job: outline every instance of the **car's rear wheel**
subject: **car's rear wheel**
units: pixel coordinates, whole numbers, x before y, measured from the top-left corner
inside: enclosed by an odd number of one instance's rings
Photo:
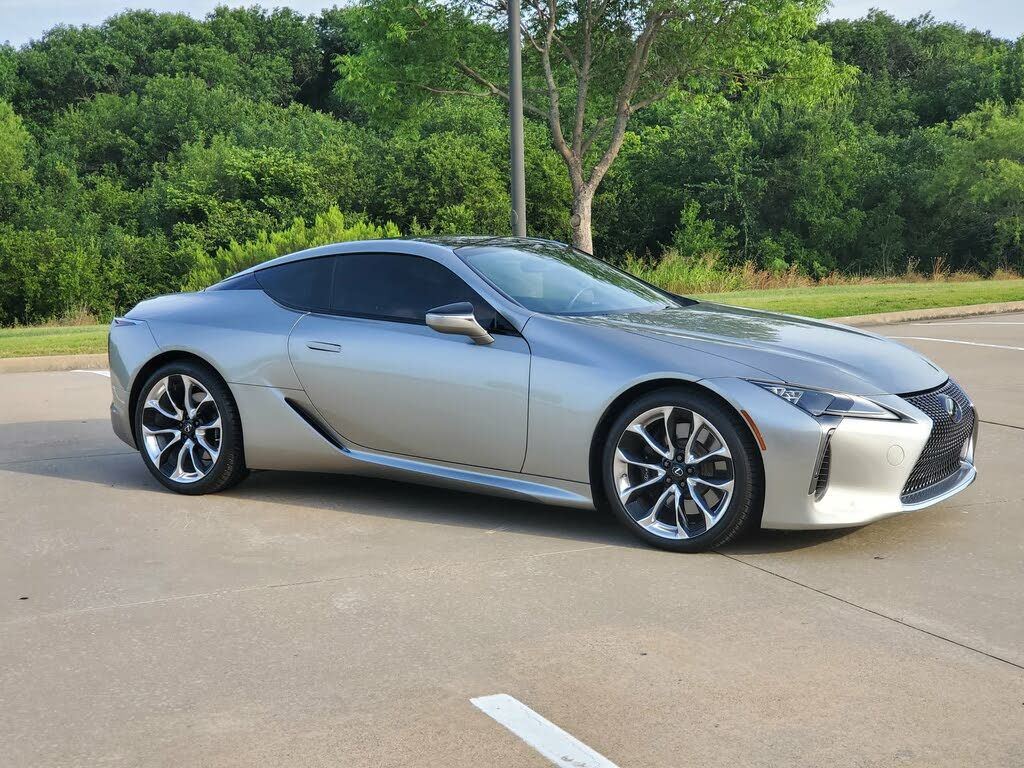
[[[191,361],[184,360],[168,363],[153,373],[142,386],[135,410],[136,443],[148,469],[164,486],[183,494],[196,495],[221,491],[237,483],[246,476],[242,442],[241,422],[231,393],[221,379],[208,367]]]
[[[708,395],[685,389],[664,389],[644,395],[622,411],[610,428],[603,454],[602,468],[606,498],[611,509],[629,530],[646,542],[665,549],[690,552],[707,550],[725,545],[759,517],[763,493],[762,471],[756,446],[748,430],[735,413]]]

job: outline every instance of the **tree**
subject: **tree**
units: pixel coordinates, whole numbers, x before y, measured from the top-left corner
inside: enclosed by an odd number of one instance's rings
[[[929,13],[903,22],[882,11],[872,10],[862,19],[829,21],[815,30],[814,37],[830,46],[836,59],[855,65],[861,73],[857,96],[857,116],[881,129],[904,132],[918,125],[926,126],[956,118],[973,110],[978,103],[999,98],[1003,92],[1012,100],[1015,89],[1012,81],[1013,45],[986,33],[966,29],[958,24],[937,22]]]
[[[935,207],[936,220],[944,223],[947,244],[959,244],[958,252],[971,256],[969,264],[953,263],[954,267],[974,266],[979,263],[989,267],[1020,268],[1024,261],[1024,102],[1019,102],[1011,109],[998,104],[988,104],[958,120],[949,127],[936,127],[944,145],[942,160],[925,190]]]
[[[524,69],[527,114],[547,124],[551,143],[564,163],[572,190],[572,239],[579,248],[592,251],[592,205],[597,190],[619,154],[633,116],[677,90],[693,93],[721,90],[737,98],[773,78],[811,79],[812,63],[827,59],[827,50],[804,40],[823,8],[821,0],[527,0],[521,14],[527,60]],[[352,29],[361,44],[359,53],[340,58],[341,93],[360,97],[409,98],[417,93],[454,94],[508,100],[501,40],[507,0],[467,0],[456,6],[431,0],[376,0],[363,6]]]
[[[21,196],[32,181],[32,171],[28,163],[28,156],[32,143],[32,139],[19,117],[7,102],[0,100],[0,222],[6,220],[13,212]]]

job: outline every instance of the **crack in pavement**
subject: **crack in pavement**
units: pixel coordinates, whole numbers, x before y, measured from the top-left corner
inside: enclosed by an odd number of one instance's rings
[[[999,422],[990,421],[983,419],[979,419],[980,423],[996,426],[1017,430],[1024,430],[1024,426],[1020,426],[1016,425],[1003,423]]]
[[[1018,663],[1006,658],[918,626],[839,596],[743,559],[739,557],[721,552],[716,552],[723,557],[750,568],[808,590],[858,610],[950,644],[965,650],[973,652],[985,657],[1005,664],[1024,672],[1024,664]]]
[[[353,579],[427,572],[453,567],[484,565],[489,563],[529,559],[610,548],[614,545],[596,545],[585,547],[510,556],[479,561],[473,560],[448,562],[395,571],[374,571],[326,578],[276,583],[161,597],[149,600],[93,606],[79,609],[50,612],[0,621],[0,626],[10,626],[44,619],[74,616],[106,611],[265,590],[298,587],[332,583]],[[720,556],[752,569],[810,591],[860,611],[1023,671],[1024,665],[1009,659],[916,625],[819,588],[733,555],[717,552]],[[0,469],[33,462],[74,460],[134,455],[136,451],[117,451],[74,456],[59,456],[0,462]],[[1024,431],[1024,427],[979,419],[981,423],[1020,431]],[[992,501],[961,505],[966,508],[982,504],[991,505]],[[1005,502],[1016,501],[1007,498]]]

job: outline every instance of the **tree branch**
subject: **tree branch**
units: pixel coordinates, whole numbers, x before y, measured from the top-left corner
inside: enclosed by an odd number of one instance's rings
[[[650,52],[658,32],[672,15],[670,11],[659,11],[652,8],[648,13],[644,26],[637,39],[636,45],[627,67],[622,86],[616,99],[616,113],[610,141],[600,160],[594,166],[587,181],[587,187],[592,194],[596,190],[621,148],[632,111],[631,101],[639,86],[641,77],[649,60]]]
[[[583,140],[580,153],[581,157],[585,157],[589,152],[593,144],[600,132],[607,122],[607,116],[600,116],[591,130]]]
[[[577,94],[572,139],[573,152],[582,159],[585,154],[584,145],[585,139],[584,134],[586,103],[590,79],[590,72],[592,61],[592,31],[593,27],[592,6],[592,0],[586,0],[585,16],[583,20],[583,45],[582,62],[578,72]]]
[[[427,86],[419,86],[428,91],[439,94],[462,95],[469,95],[481,97],[487,97],[496,96],[509,102],[509,94],[503,90],[460,60],[455,60],[454,65],[457,70],[478,84],[487,89],[485,94],[455,89],[440,89]],[[524,102],[524,111],[544,120],[545,115],[542,110],[531,104]]]
[[[549,0],[549,12],[544,44],[540,50],[546,84],[548,89],[549,105],[547,118],[554,148],[560,153],[568,167],[574,186],[577,184],[578,164],[566,142],[562,130],[558,87],[553,74],[551,63],[550,52],[556,24],[555,4],[558,0]]]

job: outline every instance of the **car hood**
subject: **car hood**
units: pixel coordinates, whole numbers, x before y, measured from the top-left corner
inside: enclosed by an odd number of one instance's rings
[[[712,303],[700,302],[688,306],[652,312],[637,312],[596,316],[580,316],[573,319],[586,324],[606,326],[727,358],[765,372],[768,379],[794,384],[865,395],[909,393],[940,386],[948,376],[929,360],[903,345],[872,333],[827,322]]]

